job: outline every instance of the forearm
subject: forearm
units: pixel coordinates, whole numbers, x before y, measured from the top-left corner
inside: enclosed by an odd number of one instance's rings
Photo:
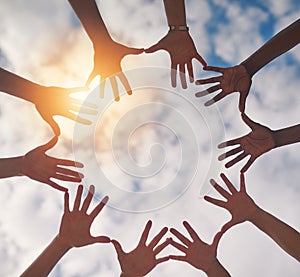
[[[297,231],[287,224],[265,211],[259,208],[249,221],[251,222],[258,228],[265,233],[270,237],[287,253],[295,258],[300,262],[300,235]]]
[[[6,178],[11,177],[18,176],[22,175],[22,166],[23,158],[21,155],[20,157],[6,158],[0,159],[0,178]]]
[[[111,38],[99,11],[95,0],[69,0],[69,2],[84,28],[89,37],[93,43],[93,44],[97,42],[104,43],[108,40],[111,40]]]
[[[275,147],[280,147],[286,145],[295,143],[300,142],[300,124],[293,126],[287,128],[274,131],[273,132],[273,136],[275,143]]]
[[[251,77],[258,71],[267,64],[275,58],[279,56],[292,48],[297,45],[300,41],[300,19],[299,19],[293,23],[283,30],[278,33],[248,58],[244,61],[242,63]]]
[[[206,271],[207,276],[212,277],[226,277],[230,276],[230,275],[227,270],[223,267],[221,263],[216,259],[216,260],[211,266],[208,271]]]
[[[21,77],[10,72],[2,68],[0,68],[0,89],[1,91],[16,97],[29,101],[33,103],[34,99],[35,98],[37,93],[40,89],[40,85],[39,85]]]
[[[178,26],[182,25],[186,25],[186,20],[185,7],[184,0],[163,0],[168,23],[169,27],[171,25]]]
[[[57,263],[70,248],[69,246],[68,246],[60,240],[57,235],[53,240],[41,254],[21,275],[21,277],[28,277],[37,276],[41,277],[46,276],[50,273],[53,268]]]

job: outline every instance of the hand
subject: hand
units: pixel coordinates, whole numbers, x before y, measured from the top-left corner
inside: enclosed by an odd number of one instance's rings
[[[58,136],[60,135],[60,129],[58,125],[53,118],[54,115],[58,115],[63,116],[80,123],[87,125],[91,124],[91,120],[84,119],[74,113],[80,112],[86,114],[97,114],[97,105],[81,101],[71,97],[69,95],[75,92],[88,90],[85,88],[74,88],[70,89],[55,87],[41,87],[41,92],[37,93],[36,97],[33,100],[37,110],[45,121],[51,126],[55,135]]]
[[[245,104],[252,82],[251,78],[243,65],[237,65],[237,66],[226,68],[224,68],[209,66],[204,67],[204,70],[220,72],[223,75],[219,76],[206,79],[197,80],[195,84],[203,84],[220,83],[213,86],[204,91],[196,93],[196,97],[201,97],[219,90],[221,90],[217,95],[210,100],[205,103],[205,106],[209,106],[218,101],[222,99],[226,96],[234,92],[239,92],[240,94],[239,105],[239,109],[242,114],[245,110]]]
[[[23,175],[40,182],[45,183],[56,189],[63,191],[67,191],[67,189],[59,185],[49,178],[54,178],[59,180],[73,182],[81,182],[82,178],[84,177],[83,174],[77,172],[63,167],[61,166],[70,167],[70,166],[83,168],[83,164],[69,160],[59,159],[51,157],[46,155],[46,152],[50,149],[54,147],[57,142],[58,138],[54,137],[46,144],[38,147],[32,150],[26,154],[23,158],[23,162],[21,171]]]
[[[132,91],[128,81],[125,75],[122,71],[121,65],[120,64],[123,57],[130,54],[139,54],[143,52],[143,49],[131,48],[120,44],[112,40],[108,42],[102,42],[100,45],[94,44],[94,67],[87,80],[86,85],[89,86],[94,77],[101,74],[100,89],[100,97],[103,98],[104,96],[105,83],[107,78],[111,79],[110,80],[116,102],[120,100],[118,86],[117,82],[116,77],[118,77],[129,95],[131,95]],[[112,76],[116,74],[119,75]]]
[[[170,240],[167,240],[161,244],[157,245],[161,239],[166,233],[168,229],[167,227],[164,227],[152,240],[147,246],[146,241],[148,237],[152,222],[148,221],[137,246],[135,249],[128,253],[124,252],[119,242],[115,240],[112,241],[117,253],[122,272],[122,276],[144,276],[150,272],[157,264],[167,261],[169,257],[156,258],[156,255],[160,253],[169,243]]]
[[[220,207],[224,208],[229,211],[232,217],[230,221],[228,222],[222,227],[221,232],[224,233],[230,228],[235,225],[241,223],[250,219],[253,214],[257,211],[258,207],[253,200],[247,193],[245,183],[244,174],[240,174],[240,190],[238,191],[223,173],[220,175],[230,192],[230,193],[217,184],[214,180],[210,180],[211,184],[213,185],[215,190],[227,200],[225,201],[219,200],[205,195],[204,199],[209,202]]]
[[[165,50],[169,53],[171,61],[171,82],[173,87],[176,87],[176,82],[177,68],[179,64],[180,77],[181,83],[183,88],[187,88],[187,85],[185,73],[185,67],[186,65],[191,83],[194,81],[194,75],[193,70],[192,59],[195,58],[204,66],[206,66],[206,63],[202,57],[198,53],[195,46],[193,41],[188,31],[169,31],[166,36],[161,39],[158,43],[149,48],[144,51],[147,53],[152,53],[159,50]]]
[[[174,247],[186,254],[183,256],[175,255],[171,255],[170,259],[187,262],[196,268],[202,270],[206,272],[210,270],[217,261],[217,247],[221,237],[221,233],[217,233],[211,245],[207,244],[201,240],[195,231],[188,222],[184,221],[183,224],[192,239],[192,241],[175,229],[171,227],[170,232],[173,233],[183,244],[183,245],[172,240],[171,243]]]
[[[275,147],[275,143],[272,131],[268,128],[251,120],[246,114],[242,114],[242,118],[247,125],[253,130],[248,134],[239,138],[224,142],[218,145],[219,148],[222,148],[239,144],[241,145],[221,155],[217,158],[221,161],[228,157],[236,154],[242,151],[242,153],[224,165],[227,169],[232,166],[250,154],[250,158],[245,165],[241,170],[242,173],[246,172],[255,160],[264,153],[274,148]]]
[[[83,190],[83,186],[79,184],[77,191],[76,197],[74,203],[73,211],[70,211],[69,206],[69,196],[68,192],[65,193],[64,208],[64,214],[62,218],[58,238],[70,247],[80,247],[96,243],[109,243],[110,239],[105,236],[101,236],[93,237],[90,232],[91,225],[96,217],[101,211],[107,202],[108,200],[108,196],[105,196],[101,201],[94,209],[90,214],[86,214],[89,207],[93,197],[95,188],[93,185],[90,186],[88,195],[86,197],[80,210],[81,199]]]

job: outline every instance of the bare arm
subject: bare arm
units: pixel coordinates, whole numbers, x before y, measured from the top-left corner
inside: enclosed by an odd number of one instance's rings
[[[6,158],[0,159],[0,178],[5,178],[22,175],[21,170],[22,166],[22,162],[23,158],[22,156],[18,156],[20,157]]]
[[[295,143],[300,142],[300,124],[286,128],[274,131],[273,132],[273,136],[275,143],[275,147],[280,147],[286,145]]]
[[[300,19],[299,19],[293,23],[286,28],[281,31],[273,37],[247,59],[241,63],[246,69],[250,76],[251,77],[264,66],[277,57],[291,49],[295,46],[300,42]]]
[[[164,0],[165,13],[166,13],[168,24],[170,26],[172,25],[177,27],[181,25],[182,26],[186,25],[186,20],[185,5],[184,0]]]

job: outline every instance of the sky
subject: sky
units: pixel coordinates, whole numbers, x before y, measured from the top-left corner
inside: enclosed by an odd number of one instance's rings
[[[83,185],[95,184],[97,196],[93,204],[106,193],[111,200],[92,225],[92,234],[109,236],[120,241],[125,251],[135,248],[146,222],[151,218],[153,223],[149,240],[164,226],[174,227],[183,232],[182,220],[188,220],[204,241],[210,244],[215,234],[230,217],[227,212],[204,201],[203,194],[218,195],[209,188],[208,179],[213,178],[220,180],[219,173],[224,171],[237,187],[242,162],[227,170],[216,158],[221,152],[215,147],[220,142],[247,134],[250,130],[241,120],[237,105],[239,96],[235,93],[208,109],[202,105],[207,99],[196,98],[193,94],[207,87],[190,84],[187,90],[173,89],[170,85],[169,72],[170,60],[165,50],[151,54],[129,55],[122,60],[122,67],[133,89],[133,95],[122,95],[120,103],[113,102],[111,87],[107,85],[104,99],[99,99],[97,86],[87,94],[87,99],[98,103],[99,114],[90,126],[81,126],[61,117],[56,118],[62,129],[58,144],[47,153],[53,156],[78,160],[85,163]],[[0,66],[30,80],[45,85],[72,87],[84,84],[93,66],[93,50],[92,45],[67,1],[16,1],[0,1]],[[197,49],[209,65],[228,67],[239,64],[275,34],[300,17],[300,7],[296,0],[280,1],[186,0],[187,22]],[[0,276],[19,276],[57,234],[63,210],[63,193],[23,176],[1,180],[0,208]],[[300,48],[297,46],[266,66],[255,75],[247,102],[246,113],[254,120],[274,130],[294,125],[299,123],[300,96],[298,92],[300,85]],[[259,206],[300,231],[299,144],[293,144],[267,152],[253,164],[246,174],[246,183],[249,194]],[[233,276],[300,276],[299,262],[288,255],[267,236],[250,223],[244,223],[234,227],[225,234],[218,247],[218,259]],[[104,0],[96,2],[113,40],[131,47],[146,48],[154,44],[166,34],[168,28],[162,0]],[[0,158],[22,155],[52,138],[51,130],[41,118],[31,103],[0,93]],[[120,268],[112,245],[98,244],[69,251],[51,272],[52,277],[93,276],[118,276]],[[169,261],[156,267],[148,276],[177,276],[179,271],[190,277],[206,275],[186,263]],[[193,61],[197,79],[214,75],[202,71],[200,64]],[[75,196],[76,184],[60,182],[69,188],[71,204]],[[167,247],[162,254],[180,253],[172,247]]]

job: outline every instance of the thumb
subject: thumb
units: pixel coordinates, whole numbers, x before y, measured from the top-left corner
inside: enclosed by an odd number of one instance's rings
[[[98,75],[96,71],[95,67],[94,67],[87,80],[85,84],[85,87],[89,87],[90,84],[94,78]]]
[[[114,246],[118,256],[120,256],[124,255],[124,252],[121,245],[118,241],[114,240],[111,240],[111,242]]]
[[[55,135],[55,136],[59,136],[60,134],[60,129],[58,125],[52,117],[53,116],[49,116],[49,117],[43,119],[50,125],[50,126],[52,129]]]
[[[144,48],[132,48],[128,47],[127,55],[128,54],[140,54],[144,52]]]
[[[245,105],[247,96],[248,95],[244,93],[240,93],[239,104],[239,109],[242,114],[245,112]]]
[[[234,222],[231,218],[231,220],[224,224],[222,228],[221,227],[221,231],[222,235],[233,226],[236,224]]]
[[[257,128],[259,125],[260,127],[260,125],[252,120],[244,113],[241,114],[243,115],[241,115],[244,122],[253,130]]]
[[[110,243],[111,241],[111,239],[109,237],[105,236],[96,236],[98,237],[93,237],[93,243]]]
[[[49,142],[41,146],[40,149],[41,150],[45,152],[47,152],[47,151],[55,146],[58,140],[58,137],[56,136],[54,136]]]
[[[162,41],[159,41],[158,43],[146,49],[145,48],[145,53],[152,53],[162,49],[164,48],[162,47],[160,42]]]

